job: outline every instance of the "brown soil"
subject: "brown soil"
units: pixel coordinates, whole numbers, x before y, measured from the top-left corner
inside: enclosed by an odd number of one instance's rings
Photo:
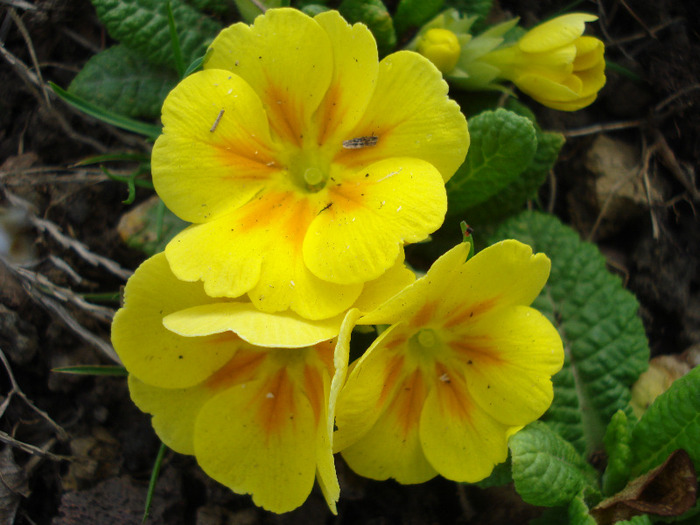
[[[118,292],[126,275],[144,256],[124,245],[115,227],[127,208],[125,186],[108,180],[99,169],[73,166],[79,159],[106,152],[148,151],[147,143],[72,111],[43,87],[29,50],[33,49],[43,79],[65,87],[89,57],[111,43],[88,0],[4,1],[0,13],[0,41],[4,43],[0,72],[0,204],[15,211],[2,211],[0,221],[18,235],[12,254],[25,262],[0,262],[0,347],[3,359],[0,368],[0,438],[6,444],[0,454],[0,524],[139,523],[151,468],[159,446],[148,419],[132,405],[123,378],[69,376],[50,372],[53,367],[80,364],[110,364],[103,343],[109,340],[109,316],[116,303],[93,309],[66,299],[72,293]],[[680,0],[640,3],[606,0],[581,4],[578,9],[600,13],[602,24],[595,29],[607,45],[607,57],[636,75],[638,79],[610,70],[608,83],[595,105],[571,115],[535,107],[543,128],[565,132],[569,136],[550,183],[541,192],[540,204],[599,245],[611,267],[638,298],[653,354],[677,354],[700,342],[700,230],[695,212],[700,200],[695,174],[700,155],[700,41],[696,21],[700,19],[700,4]],[[482,490],[437,479],[418,487],[358,479],[339,460],[338,467],[343,489],[337,518],[329,514],[317,490],[298,511],[280,517],[255,508],[248,497],[236,495],[204,476],[191,458],[168,453],[156,491],[150,523],[184,524],[331,523],[457,523],[504,524],[524,523],[540,511],[519,503],[511,488]],[[559,11],[569,1],[501,0],[502,10],[520,15],[526,26]],[[605,193],[605,180],[628,162],[632,197],[613,184]],[[146,190],[137,191],[137,203],[150,195]]]

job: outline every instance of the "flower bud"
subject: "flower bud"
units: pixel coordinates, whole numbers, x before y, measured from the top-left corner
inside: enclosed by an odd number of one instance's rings
[[[455,67],[458,61],[460,54],[460,44],[456,35],[448,29],[434,28],[427,31],[419,42],[417,48],[418,52],[433,62],[434,65],[444,74],[450,73]]]

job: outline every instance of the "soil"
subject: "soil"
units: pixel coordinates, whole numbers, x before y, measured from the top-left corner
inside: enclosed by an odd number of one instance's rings
[[[3,44],[0,76],[0,222],[13,236],[10,256],[0,263],[0,442],[7,443],[0,453],[0,524],[136,524],[141,520],[150,472],[160,446],[147,417],[131,404],[124,378],[65,375],[50,371],[56,367],[80,364],[109,364],[109,318],[119,303],[80,304],[77,293],[115,294],[145,255],[125,246],[116,229],[121,216],[127,210],[125,185],[109,180],[98,168],[75,166],[83,158],[109,152],[148,151],[147,144],[68,108],[43,87],[47,80],[66,87],[88,58],[111,43],[88,0],[8,0],[0,10],[0,40]],[[632,3],[621,0],[580,3],[577,9],[600,14],[601,23],[590,25],[606,43],[607,58],[625,70],[609,69],[607,85],[594,105],[576,113],[561,113],[531,104],[543,129],[565,132],[568,140],[549,181],[540,193],[539,203],[601,248],[611,266],[637,298],[653,354],[679,354],[700,343],[700,237],[696,209],[700,202],[696,173],[700,162],[700,36],[695,22],[700,19],[700,3],[678,0]],[[236,495],[204,476],[192,458],[166,453],[149,523],[206,525],[312,523],[372,524],[473,523],[498,525],[524,523],[542,510],[520,503],[512,488],[479,489],[437,479],[417,487],[359,479],[338,459],[342,492],[338,518],[330,515],[317,489],[300,509],[280,517],[254,507],[249,497]],[[502,0],[496,13],[518,14],[526,26],[558,12],[570,3],[557,0]],[[137,203],[150,196],[147,190],[137,190]],[[628,188],[616,183],[627,172]],[[116,169],[126,174],[131,165]]]

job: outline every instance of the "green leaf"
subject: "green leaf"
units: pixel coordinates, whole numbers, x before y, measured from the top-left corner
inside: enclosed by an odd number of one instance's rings
[[[118,225],[118,232],[127,245],[133,248],[139,249],[150,256],[163,250],[169,241],[189,224],[176,216],[159,200],[156,196],[138,205],[123,216]]]
[[[684,449],[690,456],[695,466],[696,470],[700,470],[700,367],[696,367],[685,376],[676,380],[669,389],[655,400],[635,427],[632,434],[631,448],[634,454],[632,474],[637,475],[644,473],[660,464],[676,449]]]
[[[597,525],[595,519],[589,514],[587,506],[582,495],[578,495],[569,503],[568,509],[569,525]]]
[[[402,36],[407,30],[414,30],[425,24],[437,15],[443,7],[445,0],[400,0],[395,12],[393,20],[397,35]]]
[[[175,70],[176,64],[171,43],[166,5],[163,0],[92,0],[99,18],[104,24],[112,37],[153,63],[167,65]],[[200,13],[195,9],[179,0],[172,0],[171,5],[180,43],[183,61],[188,64],[205,52],[206,48],[221,29],[220,24]]]
[[[466,210],[486,201],[514,182],[528,166],[532,160],[537,148],[537,142],[535,129],[530,120],[503,109],[492,111],[486,111],[470,119],[469,126],[471,144],[465,161],[446,185],[448,196],[448,215],[464,215]]]
[[[381,0],[343,0],[337,9],[349,23],[361,22],[368,26],[376,39],[380,56],[386,55],[393,50],[396,45],[397,40],[392,19],[384,4]]]
[[[57,95],[66,102],[87,114],[93,117],[110,124],[132,132],[144,135],[154,141],[161,133],[161,127],[135,120],[123,115],[104,109],[81,98],[61,88],[49,80],[48,84]]]
[[[485,479],[473,484],[481,488],[486,488],[505,485],[513,481],[511,469],[511,458],[508,457],[507,461],[496,465],[490,475]]]
[[[493,0],[446,0],[446,7],[452,7],[470,16],[477,16],[477,20],[472,27],[472,31],[478,32],[484,28],[484,22],[488,16],[492,8]]]
[[[243,21],[249,24],[253,22],[256,17],[262,14],[262,12],[259,6],[260,4],[266,8],[273,8],[285,6],[289,6],[289,0],[258,0],[254,2],[250,0],[233,0],[239,12]]]
[[[143,517],[142,518],[142,525],[147,523],[157,482],[160,472],[162,464],[167,448],[165,444],[161,443],[151,474],[146,499]]]
[[[206,11],[219,14],[227,13],[229,11],[231,4],[230,0],[187,0],[187,2],[195,8],[200,11]]]
[[[553,379],[555,391],[554,402],[543,418],[566,439],[573,443],[577,450],[587,456],[602,449],[605,430],[614,413],[627,407],[630,400],[630,387],[648,365],[649,351],[643,325],[638,315],[638,303],[635,297],[623,288],[620,279],[607,271],[605,259],[593,244],[581,241],[577,233],[552,216],[535,212],[525,212],[503,223],[492,239],[493,242],[506,238],[514,238],[531,245],[536,252],[543,252],[551,258],[552,266],[549,281],[533,305],[546,315],[558,329],[564,343],[565,355],[564,367]]]
[[[603,493],[606,495],[612,495],[623,489],[629,478],[632,456],[632,452],[630,446],[632,426],[623,410],[618,410],[613,416],[607,428],[604,438],[605,449],[608,456],[608,463],[603,478]]]
[[[575,449],[572,445],[544,423],[536,421],[513,436],[509,442],[512,459],[512,473],[516,490],[526,502],[536,505],[552,507],[569,503],[579,493],[593,494],[597,493],[597,473]]]
[[[123,45],[117,45],[101,52],[91,58],[70,84],[68,92],[93,103],[110,111],[131,117],[157,118],[160,114],[162,104],[164,99],[177,82],[177,74],[166,68],[154,66]]]

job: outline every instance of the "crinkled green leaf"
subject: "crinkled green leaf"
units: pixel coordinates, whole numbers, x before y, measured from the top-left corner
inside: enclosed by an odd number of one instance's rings
[[[198,10],[202,11],[206,11],[219,14],[226,13],[230,9],[231,5],[230,0],[187,0],[187,3],[191,5]]]
[[[175,68],[175,63],[169,31],[166,4],[165,0],[91,0],[96,9],[98,16],[106,27],[110,35],[154,64],[163,64]],[[179,0],[170,0],[184,62],[188,64],[205,53],[206,49],[221,28],[220,24]]]
[[[486,478],[473,484],[481,488],[486,488],[506,485],[512,481],[511,462],[511,458],[508,457],[507,461],[496,465],[490,475]]]
[[[69,86],[68,92],[113,112],[132,117],[140,117],[155,118],[159,116],[164,99],[177,82],[177,75],[168,68],[154,66],[123,45],[116,45],[95,55],[88,61]]]
[[[579,495],[572,499],[568,507],[569,525],[597,525],[595,519],[589,514],[587,505],[582,495]]]
[[[393,21],[384,3],[380,0],[343,0],[337,9],[349,23],[361,22],[368,26],[376,40],[380,56],[386,55],[393,50],[396,45],[397,40],[395,31]]]
[[[552,262],[550,278],[534,305],[552,321],[559,331],[564,343],[565,355],[564,367],[553,379],[555,393],[553,403],[543,418],[585,456],[602,448],[605,430],[614,413],[626,407],[630,400],[630,387],[648,365],[649,351],[644,328],[638,314],[638,302],[632,294],[623,288],[620,279],[607,271],[604,258],[593,244],[581,240],[578,234],[553,216],[535,212],[525,212],[506,221],[492,238],[493,242],[506,238],[514,238],[531,245],[534,251],[547,253]]]
[[[469,124],[471,144],[465,161],[447,184],[448,214],[463,216],[468,209],[486,201],[514,182],[530,164],[537,149],[536,133],[533,124],[526,118],[504,109],[493,111],[486,111],[470,119]]]
[[[516,489],[524,501],[535,505],[546,506],[555,506],[567,504],[579,493],[592,494],[597,493],[597,475],[595,471],[577,451],[572,445],[544,423],[536,421],[513,436],[509,442],[512,460],[512,474]]]
[[[683,449],[688,453],[695,466],[696,470],[700,471],[700,367],[696,367],[685,376],[676,380],[667,391],[658,397],[647,410],[633,430],[631,445],[634,456],[632,471],[634,475],[642,474],[662,463],[674,450]]]
[[[395,12],[393,20],[397,35],[401,36],[408,30],[415,30],[429,21],[437,15],[444,6],[444,0],[400,0]]]
[[[618,410],[613,416],[607,428],[604,438],[605,449],[608,456],[608,463],[603,478],[603,493],[606,495],[611,495],[616,493],[623,489],[629,478],[632,456],[632,451],[630,447],[632,425],[624,411]]]

